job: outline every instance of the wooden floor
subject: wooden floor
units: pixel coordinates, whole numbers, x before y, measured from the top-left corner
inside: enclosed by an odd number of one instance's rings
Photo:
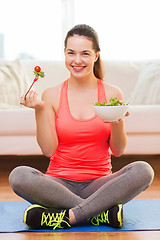
[[[38,240],[51,240],[49,239],[58,240],[88,240],[92,239],[97,240],[129,240],[127,239],[136,240],[160,240],[160,231],[134,231],[132,232],[92,232],[88,233],[84,232],[76,233],[36,233],[32,232],[12,233],[0,233],[0,239],[7,240],[33,240],[31,239]],[[34,167],[42,171],[45,171],[48,164],[48,159],[43,157],[39,157],[35,156],[27,157],[0,156],[0,201],[22,201],[22,199],[17,196],[12,190],[8,182],[8,176],[10,171],[15,167],[19,165],[26,165]],[[113,158],[112,162],[113,164],[113,170],[115,171],[119,169],[125,165],[133,161],[140,160],[144,160],[151,164],[155,172],[155,177],[153,182],[151,186],[144,192],[139,195],[136,199],[143,199],[160,198],[160,156],[156,156],[125,156],[118,158]]]

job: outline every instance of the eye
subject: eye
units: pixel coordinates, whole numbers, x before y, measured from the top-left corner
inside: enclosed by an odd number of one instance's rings
[[[73,52],[68,52],[68,55],[73,55]]]
[[[81,55],[88,56],[90,54],[87,52],[85,52]]]

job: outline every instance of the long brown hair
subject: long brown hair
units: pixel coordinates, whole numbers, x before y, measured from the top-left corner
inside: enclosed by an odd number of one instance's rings
[[[84,24],[80,24],[73,27],[67,34],[64,42],[65,48],[66,49],[67,42],[68,38],[74,35],[84,36],[90,39],[93,43],[93,49],[94,49],[96,53],[101,51],[100,50],[100,49],[98,36],[96,32],[93,28],[89,26]],[[99,53],[99,56],[97,60],[94,64],[93,72],[94,72],[95,77],[99,78],[99,79],[103,80],[104,75],[103,72],[103,66],[101,58]]]

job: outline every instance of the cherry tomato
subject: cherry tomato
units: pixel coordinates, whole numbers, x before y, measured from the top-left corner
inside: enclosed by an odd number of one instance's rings
[[[40,72],[41,70],[40,66],[37,66],[33,69],[37,72]]]

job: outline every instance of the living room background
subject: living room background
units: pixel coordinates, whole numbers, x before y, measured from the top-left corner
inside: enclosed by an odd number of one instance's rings
[[[159,0],[72,0],[30,0],[26,1],[22,0],[0,0],[1,6],[0,23],[0,58],[9,59],[19,58],[24,59],[63,60],[63,40],[68,30],[76,24],[86,23],[92,26],[98,33],[100,41],[102,59],[109,60],[142,60],[159,59],[160,55],[159,45],[160,39],[159,24],[160,20],[159,7]]]

